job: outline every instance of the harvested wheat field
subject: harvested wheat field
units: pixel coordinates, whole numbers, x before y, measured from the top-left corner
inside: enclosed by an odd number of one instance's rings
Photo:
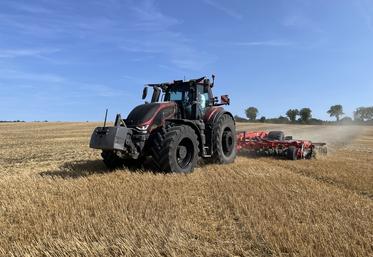
[[[281,129],[294,136],[329,142],[330,155],[316,160],[289,161],[270,158],[253,158],[242,153],[232,165],[208,165],[197,168],[194,173],[188,175],[155,173],[146,171],[117,170],[109,173],[101,161],[99,152],[88,148],[90,133],[97,124],[89,123],[28,123],[23,124],[0,124],[0,255],[5,256],[242,256],[373,256],[373,127],[344,127],[273,125],[238,125],[238,129]]]

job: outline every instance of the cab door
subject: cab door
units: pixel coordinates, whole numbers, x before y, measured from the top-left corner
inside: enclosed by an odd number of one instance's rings
[[[210,98],[208,90],[205,86],[201,85],[197,85],[197,93],[196,91],[197,96],[196,97],[197,101],[196,105],[197,111],[197,119],[202,119],[205,115],[206,111],[210,104]]]

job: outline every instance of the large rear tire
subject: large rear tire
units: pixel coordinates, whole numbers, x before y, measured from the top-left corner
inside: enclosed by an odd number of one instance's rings
[[[213,137],[214,151],[212,157],[212,161],[216,163],[225,164],[234,162],[237,153],[236,144],[237,144],[236,139],[236,133],[235,124],[233,119],[229,114],[224,114],[214,125]]]
[[[184,125],[175,125],[177,126],[172,126],[166,129],[161,129],[155,137],[152,147],[152,155],[154,161],[161,171],[167,172],[188,173],[192,172],[197,164],[198,159],[199,145],[198,139],[196,133],[190,126]]]

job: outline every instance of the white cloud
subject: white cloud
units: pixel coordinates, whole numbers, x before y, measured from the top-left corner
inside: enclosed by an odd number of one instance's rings
[[[173,66],[175,69],[192,70],[196,71],[203,70],[205,66],[213,61],[214,57],[211,56],[192,45],[190,40],[180,33],[174,32],[173,28],[182,22],[177,19],[165,14],[159,9],[154,0],[145,0],[137,3],[131,8],[134,12],[134,19],[132,23],[133,29],[146,31],[143,37],[129,40],[125,40],[120,44],[119,48],[127,52],[142,53],[159,56],[166,60],[165,66]]]
[[[129,53],[144,53],[141,58],[146,59],[150,56],[158,57],[161,63],[175,68],[195,70],[202,70],[206,64],[214,61],[214,57],[201,50],[198,44],[194,45],[186,36],[178,32],[177,26],[183,22],[176,16],[170,15],[162,11],[155,0],[123,1],[110,0],[116,5],[107,4],[102,6],[102,15],[94,16],[80,15],[75,12],[65,12],[76,7],[76,3],[55,2],[56,9],[52,15],[12,14],[0,14],[0,22],[9,31],[16,32],[16,35],[31,37],[35,40],[49,40],[53,38],[53,42],[63,42],[65,48],[69,48],[77,42],[81,44],[84,40],[86,46],[97,44],[106,45],[101,49],[94,48],[94,51],[107,51],[108,46],[112,49],[118,48]],[[0,60],[5,58],[34,57],[53,63],[61,62],[61,59],[56,60],[46,57],[58,49],[0,49]],[[89,4],[98,4],[94,2]]]
[[[5,79],[9,79],[14,81],[21,80],[34,81],[50,83],[61,83],[66,81],[66,79],[65,78],[55,74],[42,73],[38,73],[26,72],[18,70],[12,69],[0,69],[0,79],[5,80]]]
[[[244,17],[238,12],[223,5],[216,0],[203,0],[205,3],[220,11],[233,18],[240,20]],[[228,3],[227,1],[226,3]]]
[[[34,3],[32,4],[23,3],[15,1],[10,1],[12,2],[3,2],[3,4],[5,4],[9,6],[14,9],[21,11],[30,13],[35,14],[47,14],[52,13],[52,10],[44,7],[43,6],[39,6]]]
[[[149,41],[137,40],[127,41],[124,45],[120,46],[121,49],[130,52],[139,52],[154,55],[158,55],[162,57],[167,60],[168,64],[165,66],[173,66],[180,69],[198,71],[203,70],[205,66],[209,64],[215,60],[215,58],[205,52],[197,50],[197,49],[191,46],[183,36],[169,32],[163,32],[160,37],[155,37],[151,39],[153,41]]]
[[[289,28],[293,28],[303,30],[311,31],[320,33],[324,32],[322,28],[319,26],[320,25],[306,16],[307,15],[301,14],[297,14],[295,15],[289,15],[284,18],[282,22],[282,25]]]
[[[371,1],[362,0],[358,0],[357,2],[356,0],[357,8],[360,14],[371,31],[372,29],[373,31],[373,5]]]
[[[233,43],[234,45],[239,46],[266,46],[273,47],[290,46],[295,45],[295,43],[290,41],[274,40],[270,40],[266,41],[255,41],[241,42],[237,42]]]
[[[158,9],[154,0],[145,0],[143,1],[138,1],[136,5],[132,6],[131,9],[136,18],[136,19],[132,24],[132,28],[134,29],[148,31],[152,31],[165,30],[170,27],[179,24],[180,22],[179,20],[173,17],[167,16]]]
[[[74,85],[76,88],[72,89],[70,93],[76,93],[74,94],[78,97],[89,94],[101,97],[115,97],[132,96],[131,94],[126,91],[122,90],[115,89],[109,86],[101,84],[93,84],[77,82],[71,82],[70,84]]]
[[[43,55],[48,54],[54,53],[59,51],[59,49],[47,49],[49,48],[41,49],[28,48],[16,49],[1,49],[0,47],[0,58],[8,58],[27,57],[39,57]]]
[[[129,75],[122,75],[122,76],[125,81],[137,84],[144,85],[149,83],[149,81],[147,81],[141,77],[137,77]]]
[[[0,69],[0,83],[0,89],[4,84],[11,88],[17,87],[22,90],[27,89],[32,89],[34,95],[45,95],[46,98],[54,95],[58,95],[58,92],[63,92],[62,95],[74,98],[82,98],[82,96],[114,97],[131,96],[131,94],[124,90],[117,89],[107,85],[90,83],[77,81],[55,74],[25,71],[14,69]],[[18,91],[13,89],[10,91],[15,93]],[[52,95],[51,92],[55,92]]]

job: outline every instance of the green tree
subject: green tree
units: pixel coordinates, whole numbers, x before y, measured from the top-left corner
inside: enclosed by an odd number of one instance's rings
[[[339,122],[341,114],[342,115],[344,115],[343,110],[343,109],[342,105],[338,104],[339,105],[334,105],[330,107],[330,108],[327,112],[330,116],[331,117],[336,117],[336,121]]]
[[[373,106],[369,107],[361,107],[357,108],[355,112],[354,113],[354,119],[356,120],[365,121],[369,120],[373,120]]]
[[[312,110],[309,108],[302,108],[299,112],[300,117],[302,122],[304,123],[308,123],[308,122],[312,116]]]
[[[248,119],[252,121],[255,121],[258,114],[258,109],[255,107],[250,107],[246,109],[245,112]]]
[[[299,114],[299,110],[297,109],[290,109],[286,112],[286,116],[290,119],[291,122],[295,122],[296,120],[296,118]]]

